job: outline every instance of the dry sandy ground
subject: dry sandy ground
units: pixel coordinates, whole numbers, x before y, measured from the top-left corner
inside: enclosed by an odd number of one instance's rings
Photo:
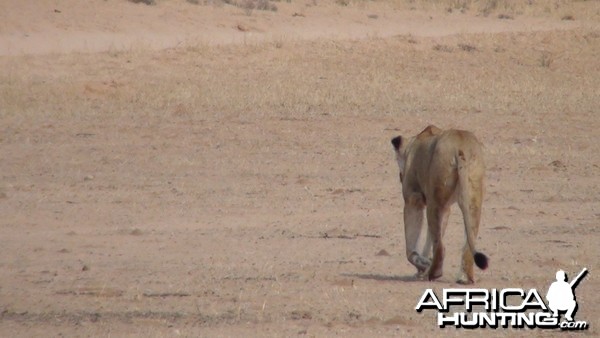
[[[483,332],[436,328],[434,311],[416,313],[413,308],[426,288],[453,288],[463,241],[462,219],[454,209],[446,235],[447,255],[444,277],[435,282],[418,281],[404,254],[401,201],[397,170],[389,140],[399,134],[415,134],[428,124],[471,129],[486,146],[487,190],[478,247],[490,257],[490,269],[476,272],[478,288],[536,288],[543,296],[559,268],[573,278],[585,266],[591,271],[575,290],[579,306],[576,318],[591,323],[584,336],[599,335],[600,185],[600,52],[599,3],[555,1],[550,7],[504,6],[485,12],[475,3],[461,14],[460,7],[430,6],[421,1],[391,5],[386,2],[277,2],[278,11],[251,11],[220,3],[195,5],[184,1],[158,1],[156,7],[119,1],[0,1],[0,336],[420,336],[478,336]],[[486,330],[492,336],[565,336],[564,331]]]

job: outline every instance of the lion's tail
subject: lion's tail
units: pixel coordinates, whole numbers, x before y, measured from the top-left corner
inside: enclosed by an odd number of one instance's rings
[[[458,203],[462,212],[464,220],[467,243],[469,249],[474,258],[475,264],[482,270],[488,268],[488,259],[486,255],[480,252],[477,252],[475,243],[481,214],[481,197],[477,199],[472,198],[471,194],[476,193],[481,193],[483,187],[480,185],[476,191],[472,191],[469,185],[469,174],[468,162],[463,151],[459,150],[456,157],[459,186]],[[473,184],[482,184],[479,182],[470,182]]]

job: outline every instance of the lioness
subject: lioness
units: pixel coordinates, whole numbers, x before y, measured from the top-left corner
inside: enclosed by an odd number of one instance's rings
[[[398,136],[390,140],[395,150],[400,173],[400,178],[404,200],[404,215],[406,250],[408,261],[418,269],[418,274],[423,275],[426,271],[429,280],[435,280],[443,275],[444,248],[442,240],[446,227],[451,205],[457,201],[463,215],[466,237],[462,258],[462,272],[466,279],[459,278],[459,282],[470,284],[474,282],[473,261],[481,269],[487,269],[488,259],[484,254],[476,251],[475,243],[480,222],[483,193],[484,165],[482,145],[471,132],[460,130],[441,130],[431,124],[416,136],[408,138]],[[421,256],[417,251],[417,244],[421,231],[425,207],[427,211],[428,234]],[[428,259],[433,245],[433,260]]]

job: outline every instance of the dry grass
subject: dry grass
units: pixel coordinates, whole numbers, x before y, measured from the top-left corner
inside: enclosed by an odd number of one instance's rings
[[[225,3],[241,8],[245,11],[246,15],[251,15],[253,10],[272,11],[277,11],[277,6],[269,2],[269,0],[224,0]]]
[[[535,1],[529,0],[398,0],[383,0],[393,6],[404,9],[419,10],[432,10],[443,11],[451,13],[456,12],[466,13],[467,12],[473,12],[487,16],[493,14],[502,14],[508,17],[516,15],[554,16],[559,18],[571,15],[573,10],[581,12],[585,17],[598,19],[600,16],[600,5],[597,5],[595,10],[589,10],[590,4],[584,1],[562,0]],[[333,0],[337,4],[341,6],[363,6],[369,2],[366,0]]]
[[[214,120],[230,117],[245,119],[273,117],[280,118],[307,118],[322,115],[349,116],[422,116],[423,122],[434,117],[434,112],[459,112],[460,119],[483,118],[488,115],[527,112],[532,120],[544,114],[547,109],[589,112],[595,110],[595,88],[600,87],[597,71],[596,56],[600,54],[598,39],[594,32],[555,32],[549,33],[482,35],[475,38],[452,37],[441,41],[434,39],[420,39],[418,45],[403,38],[357,42],[279,42],[245,46],[207,47],[168,50],[155,54],[132,52],[29,57],[26,64],[10,57],[0,59],[3,70],[0,74],[0,104],[3,108],[3,116],[59,118],[107,118],[113,116],[186,116]],[[470,111],[483,111],[487,114],[470,115]],[[397,54],[402,53],[403,62],[397,62]],[[439,62],[431,64],[432,52]],[[457,50],[478,52],[457,54]],[[231,62],[223,55],[235,55]],[[515,92],[524,95],[522,99],[515,98]],[[514,106],[515,99],[521,103],[518,108]],[[53,72],[46,71],[50,62]]]
[[[217,117],[224,115],[274,115],[292,117],[297,115],[332,114],[354,115],[387,114],[398,111],[443,110],[459,111],[472,109],[471,97],[486,97],[479,109],[497,111],[505,107],[513,91],[525,92],[536,89],[514,87],[513,83],[528,85],[534,80],[542,96],[562,107],[585,104],[585,100],[555,101],[576,86],[584,98],[593,98],[598,79],[593,77],[594,57],[598,52],[598,39],[593,32],[534,34],[533,40],[524,38],[522,34],[481,35],[476,44],[458,37],[448,38],[444,44],[425,38],[417,44],[409,43],[403,38],[384,40],[374,39],[362,43],[354,42],[268,43],[246,46],[206,47],[169,50],[152,55],[141,52],[120,52],[37,57],[31,55],[27,64],[10,57],[2,58],[0,104],[8,115],[37,114],[67,116],[79,115],[164,114],[175,113]],[[431,49],[445,52],[440,63],[425,66]],[[226,62],[221,55],[235,55],[247,62]],[[539,64],[547,69],[550,65],[556,72],[549,74],[536,69]],[[548,41],[555,42],[541,54],[537,49]],[[482,53],[454,54],[456,48],[466,51],[478,50]],[[394,56],[400,51],[407,62],[397,63]],[[538,104],[522,108],[534,112],[541,108]],[[46,72],[46,64],[53,63],[54,72]],[[507,87],[498,79],[512,78]],[[574,80],[574,74],[583,74],[583,80]],[[421,72],[426,66],[431,77]],[[433,83],[437,84],[427,90],[420,90]],[[363,50],[359,53],[349,53],[353,49]],[[492,87],[496,88],[492,94],[486,90]]]
[[[136,3],[140,3],[148,5],[156,5],[156,1],[154,0],[128,0],[129,2]]]
[[[580,18],[600,19],[600,5],[590,5],[588,1],[574,0],[552,0],[544,1],[522,0],[380,0],[379,3],[386,3],[392,7],[411,10],[432,10],[451,13],[456,12],[466,13],[470,12],[487,16],[494,14],[503,19],[512,19],[516,15],[551,16],[561,18],[565,20],[573,20],[575,11]],[[225,3],[241,8],[250,13],[253,9],[272,11],[277,11],[277,6],[271,2],[282,2],[283,0],[238,0],[185,0],[189,3],[220,6]],[[367,7],[371,0],[324,0],[322,1],[311,1],[311,6],[317,6],[328,3],[333,3],[342,7],[356,6]],[[132,2],[156,5],[156,0],[126,0]],[[284,0],[288,3],[294,3],[296,0]]]

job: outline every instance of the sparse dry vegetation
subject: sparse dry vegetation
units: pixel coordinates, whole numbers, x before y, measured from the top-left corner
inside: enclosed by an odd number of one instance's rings
[[[571,9],[580,7],[582,1],[572,0],[552,0],[544,1],[522,0],[404,0],[396,1],[384,0],[392,5],[404,9],[432,10],[443,11],[450,13],[457,12],[463,13],[472,12],[487,16],[494,14],[504,15],[504,18],[511,18],[517,15],[560,15],[557,17],[569,17]],[[368,0],[334,0],[338,5],[343,6],[362,5],[369,2]],[[600,7],[594,10],[588,11],[587,15],[594,18],[599,19],[600,15]]]
[[[277,11],[277,5],[273,4],[268,0],[222,0],[227,4],[242,8],[247,15],[251,15],[253,10],[270,11]]]
[[[496,12],[499,19],[513,19],[515,15],[551,15],[556,14],[564,20],[574,20],[574,16],[570,12],[582,1],[564,0],[536,1],[529,0],[525,1],[517,0],[404,0],[397,1],[385,0],[390,6],[403,9],[436,10],[452,13],[456,11],[462,13],[473,12],[488,16]],[[191,4],[218,5],[227,4],[242,8],[250,16],[253,10],[278,11],[277,5],[271,2],[279,2],[283,0],[202,0],[184,0]],[[363,6],[369,2],[368,0],[324,0],[333,2],[342,7],[355,6]],[[142,3],[148,5],[157,5],[157,0],[126,0],[135,3]],[[588,11],[587,15],[596,19],[600,19],[600,8],[594,11]],[[294,0],[284,0],[289,4]],[[318,5],[317,1],[312,5]]]
[[[462,51],[470,52],[477,51],[477,48],[474,46],[470,44],[463,43],[459,43],[458,46]]]
[[[433,50],[438,51],[446,52],[450,53],[454,51],[453,47],[447,45],[441,44],[436,44],[433,46]]]
[[[127,0],[127,1],[138,4],[140,3],[148,5],[156,5],[156,1],[154,0]]]

